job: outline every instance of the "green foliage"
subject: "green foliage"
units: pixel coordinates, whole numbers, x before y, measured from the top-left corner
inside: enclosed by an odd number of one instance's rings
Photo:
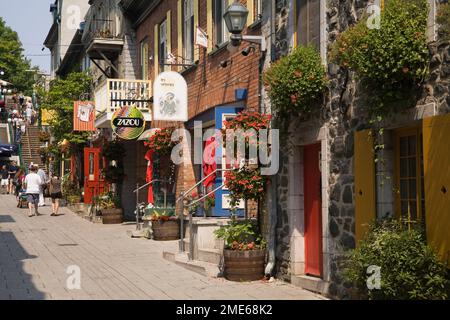
[[[5,24],[4,20],[0,16],[0,69],[6,73],[1,79],[12,83],[17,90],[23,92],[27,95],[31,95],[34,82],[34,74],[25,70],[30,69],[30,61],[25,58],[23,54],[24,50],[18,36],[18,34]]]
[[[423,81],[427,74],[428,69],[429,55],[426,39],[427,18],[429,8],[426,0],[389,0],[381,14],[381,21],[380,28],[368,29],[366,19],[362,19],[354,26],[342,33],[334,44],[330,54],[330,59],[342,67],[355,71],[362,81],[367,93],[369,110],[377,115],[389,113],[400,100],[405,105],[411,105],[414,97],[414,87]]]
[[[94,197],[93,196],[93,201],[100,209],[110,209],[121,208],[121,200],[119,196],[112,192],[106,192],[98,196]]]
[[[253,169],[245,165],[243,168],[231,170],[225,172],[225,185],[230,192],[231,198],[230,206],[235,207],[239,203],[240,199],[249,200],[253,200],[257,201],[261,199],[264,195],[266,180],[266,176],[263,176],[260,169]]]
[[[424,234],[419,230],[404,230],[402,225],[396,221],[386,220],[373,225],[366,238],[361,241],[357,248],[348,252],[344,266],[344,277],[349,281],[354,283],[361,297],[372,299],[446,299],[449,282],[446,278],[446,268],[431,248],[426,244]],[[370,265],[381,267],[381,289],[367,290],[367,269]]]
[[[436,22],[439,24],[439,35],[445,40],[449,40],[450,38],[450,3],[443,3],[439,5]]]
[[[265,249],[266,244],[259,232],[258,228],[255,223],[251,220],[237,220],[234,216],[231,221],[228,225],[221,226],[220,228],[214,231],[215,236],[219,239],[223,239],[225,243],[225,248],[235,250],[242,250]]]
[[[322,63],[320,55],[314,47],[310,46],[305,47],[299,46],[293,50],[291,54],[282,58],[273,64],[263,75],[265,85],[273,106],[275,116],[281,119],[286,119],[293,115],[307,116],[318,111],[314,109],[314,104],[318,101],[327,86],[326,71]]]
[[[50,120],[51,132],[56,141],[61,141],[65,138],[74,145],[78,145],[86,143],[89,133],[87,132],[73,132],[73,117],[74,101],[79,100],[81,95],[90,92],[91,77],[85,73],[76,72],[77,73],[70,73],[66,79],[55,79],[50,85],[50,90],[47,92],[42,92],[43,98],[42,108],[54,112],[54,117]]]
[[[67,174],[63,177],[62,182],[62,191],[64,196],[68,201],[70,197],[77,197],[79,200],[81,196],[81,191],[78,184],[70,179],[70,174]]]

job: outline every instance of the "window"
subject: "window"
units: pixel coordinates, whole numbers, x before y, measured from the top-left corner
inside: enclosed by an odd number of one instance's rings
[[[141,41],[140,48],[140,61],[141,75],[141,79],[143,80],[147,80],[148,78],[148,43],[147,39],[143,39],[145,40]]]
[[[183,57],[186,61],[186,63],[192,63],[194,59],[194,0],[183,0]]]
[[[396,165],[397,207],[398,215],[406,222],[420,222],[424,220],[425,209],[424,192],[423,159],[422,135],[419,129],[406,129],[397,131],[396,136]]]
[[[297,45],[306,45],[311,44],[315,46],[320,51],[320,0],[296,0],[296,41]]]
[[[228,40],[228,33],[223,16],[227,8],[228,2],[227,0],[213,0],[213,16],[214,32],[214,36],[215,46],[220,45]]]
[[[167,53],[167,22],[165,19],[159,26],[159,42],[158,40],[159,46],[159,54],[158,59],[159,57],[159,62],[160,70],[165,70],[166,68],[165,63],[166,65]]]

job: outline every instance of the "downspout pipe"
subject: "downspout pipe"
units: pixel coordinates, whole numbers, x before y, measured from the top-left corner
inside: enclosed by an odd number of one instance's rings
[[[273,274],[276,262],[276,241],[277,209],[277,182],[278,184],[277,174],[270,176],[270,183],[267,189],[268,198],[267,205],[269,219],[268,223],[269,227],[269,238],[267,243],[268,249],[268,262],[265,269],[265,276],[269,279]],[[276,0],[268,0],[263,2],[267,3],[263,8],[263,21],[269,21],[270,25],[269,32],[270,30],[270,51],[266,56],[270,63],[274,54],[274,48],[275,16]],[[268,15],[264,15],[264,11],[268,13]]]

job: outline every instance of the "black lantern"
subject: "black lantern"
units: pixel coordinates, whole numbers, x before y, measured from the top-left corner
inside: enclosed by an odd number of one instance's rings
[[[228,31],[234,35],[241,34],[245,26],[247,21],[248,12],[247,7],[236,1],[230,5],[227,9],[223,16],[227,27]]]

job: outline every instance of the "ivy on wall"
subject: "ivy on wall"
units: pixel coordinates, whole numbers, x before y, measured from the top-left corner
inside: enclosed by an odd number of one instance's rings
[[[362,86],[366,91],[368,111],[378,118],[387,114],[401,106],[406,107],[411,106],[415,99],[416,88],[427,77],[429,58],[429,53],[426,38],[427,19],[429,8],[426,0],[389,0],[381,14],[380,28],[373,27],[369,28],[365,19],[360,20],[357,24],[340,34],[330,53],[330,60],[344,68],[354,71],[360,79]]]

